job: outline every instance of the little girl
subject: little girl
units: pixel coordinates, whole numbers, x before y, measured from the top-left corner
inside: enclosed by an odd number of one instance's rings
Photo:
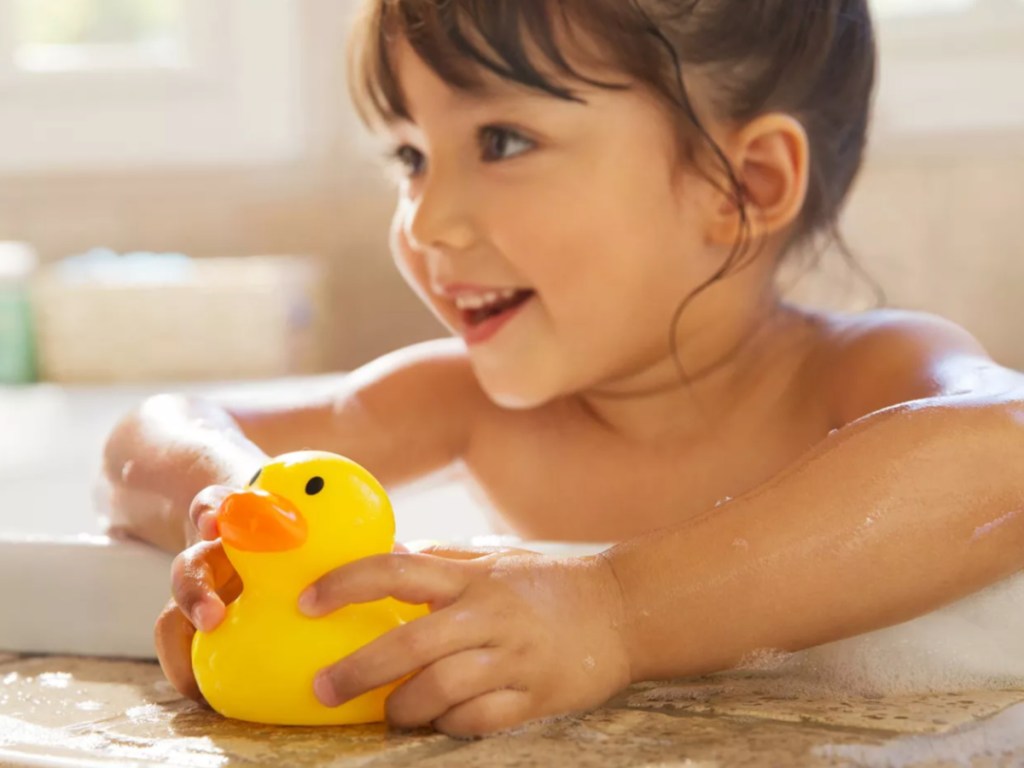
[[[876,65],[867,0],[366,0],[353,37],[351,84],[363,117],[389,139],[401,175],[390,243],[399,271],[456,338],[401,349],[339,380],[330,398],[295,392],[293,403],[268,409],[167,395],[150,399],[117,426],[104,452],[114,528],[176,552],[200,537],[174,563],[174,595],[156,630],[160,661],[177,689],[198,697],[187,654],[194,626],[214,628],[240,587],[215,536],[214,511],[228,489],[244,484],[266,457],[312,446],[353,457],[391,488],[458,462],[489,498],[503,528],[526,538],[622,542],[598,556],[554,561],[526,551],[399,553],[364,560],[328,574],[304,593],[299,608],[313,616],[389,595],[433,610],[320,673],[313,688],[327,706],[411,674],[388,701],[388,719],[400,727],[428,724],[453,735],[483,734],[537,718],[594,707],[633,681],[724,671],[756,651],[801,649],[911,619],[1010,576],[1024,564],[1024,376],[994,364],[969,333],[937,317],[891,310],[852,315],[816,313],[782,301],[773,279],[782,260],[833,228],[862,160]]]

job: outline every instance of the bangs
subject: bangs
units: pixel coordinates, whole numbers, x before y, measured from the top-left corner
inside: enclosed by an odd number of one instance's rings
[[[366,0],[350,38],[349,90],[361,118],[368,125],[412,119],[393,62],[394,44],[403,38],[432,71],[449,86],[467,93],[484,93],[489,73],[509,82],[565,100],[584,102],[568,85],[573,82],[609,89],[625,89],[629,85],[590,79],[570,63],[560,47],[569,41],[576,61],[598,65],[600,61],[576,35],[581,31],[591,47],[595,40],[604,51],[605,67],[609,50],[614,61],[631,61],[628,57],[643,53],[643,46],[625,44],[631,37],[638,42],[643,36],[631,4],[620,0]],[[607,30],[616,30],[614,42],[607,39]]]

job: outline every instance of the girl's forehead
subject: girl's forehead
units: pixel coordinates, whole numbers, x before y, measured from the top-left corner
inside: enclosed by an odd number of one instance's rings
[[[478,82],[470,86],[459,86],[446,81],[415,53],[411,45],[403,40],[395,43],[391,52],[393,72],[414,123],[417,113],[426,110],[442,114],[450,110],[458,114],[480,109],[513,107],[517,109],[531,111],[585,106],[580,102],[561,99],[539,90],[502,77],[480,66],[476,73]],[[584,86],[574,88],[583,103],[594,96],[594,89]]]
[[[614,90],[571,78],[556,69],[553,64],[537,53],[533,66],[548,82],[572,92],[574,98],[568,99],[502,76],[476,62],[471,63],[473,82],[467,85],[449,82],[423,59],[405,38],[401,36],[389,45],[388,58],[403,101],[414,119],[418,109],[456,110],[460,113],[495,108],[510,108],[530,112],[545,110],[578,112],[582,108],[613,94]],[[629,90],[631,85],[624,74],[608,70],[588,69],[572,63],[579,73],[596,81],[613,82],[622,89]],[[399,116],[390,122],[404,122]]]

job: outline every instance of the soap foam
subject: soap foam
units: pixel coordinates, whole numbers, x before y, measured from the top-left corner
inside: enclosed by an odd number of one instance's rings
[[[741,670],[770,673],[784,689],[879,696],[989,688],[1024,688],[1024,572],[933,612],[894,626],[793,653],[765,650],[752,654],[739,666]]]

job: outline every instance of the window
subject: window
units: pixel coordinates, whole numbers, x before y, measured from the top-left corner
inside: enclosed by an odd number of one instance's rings
[[[1024,0],[872,0],[877,19],[881,66],[880,84],[874,114],[876,143],[900,145],[900,149],[931,146],[932,141],[983,135],[1024,136],[1024,51]]]
[[[79,0],[70,3],[65,0],[15,0],[13,62],[15,68],[24,71],[62,71],[139,68],[180,68],[187,64],[187,35],[184,22],[185,3],[180,0]]]
[[[0,173],[69,172],[183,165],[252,165],[287,161],[301,153],[302,141],[296,10],[300,4],[287,0],[0,0]]]

